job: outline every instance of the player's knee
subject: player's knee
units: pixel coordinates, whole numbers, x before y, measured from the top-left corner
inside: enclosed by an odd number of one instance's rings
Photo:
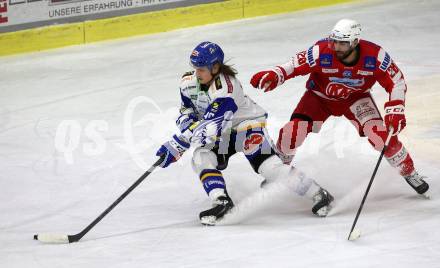
[[[194,171],[198,174],[199,174],[205,169],[216,169],[217,165],[218,165],[217,158],[215,154],[215,153],[208,149],[202,148],[198,148],[194,151],[192,159],[192,166]]]
[[[312,131],[313,123],[310,121],[306,121],[299,118],[293,118],[292,120],[285,124],[283,128],[280,129],[277,144],[278,149],[282,152],[288,154],[301,145],[304,141],[307,135]]]
[[[283,163],[279,157],[275,155],[273,155],[267,159],[262,163],[258,169],[258,173],[266,179],[266,180],[271,181],[275,180],[280,174],[281,171],[286,169],[281,168],[284,166],[289,169],[289,166],[283,164]]]
[[[385,142],[383,138],[379,135],[374,135],[373,137],[369,136],[368,139],[369,143],[372,145],[375,150],[380,151],[383,149],[384,143]]]
[[[374,149],[380,151],[382,150],[388,134],[386,128],[383,123],[384,122],[380,119],[376,120],[371,120],[365,123],[362,128],[361,130],[368,138],[369,143],[373,146]]]
[[[367,122],[363,129],[368,138],[368,140],[376,150],[381,151],[383,148],[386,140],[388,136],[388,132],[385,126],[383,124],[381,119],[377,121],[371,121]],[[390,157],[394,155],[402,149],[403,144],[399,141],[397,136],[392,136],[390,140],[387,148],[384,153],[385,157]]]
[[[283,177],[287,178],[289,176],[289,172],[294,169],[288,165],[284,165],[280,158],[278,156],[274,155],[273,156],[267,159],[262,163],[258,169],[258,173],[264,177],[267,181],[271,182],[276,180],[281,177]]]
[[[319,187],[314,181],[314,180],[308,177],[303,173],[299,171],[293,167],[288,165],[284,165],[279,157],[273,156],[262,163],[258,172],[269,182],[277,181],[281,182],[290,189],[291,189],[299,195],[302,196],[309,192],[309,189],[313,188],[313,193],[317,191]],[[314,188],[312,187],[314,184]]]

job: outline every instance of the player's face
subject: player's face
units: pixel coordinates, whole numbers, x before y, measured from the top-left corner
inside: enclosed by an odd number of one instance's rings
[[[195,70],[196,76],[200,83],[203,84],[207,84],[211,81],[213,77],[210,70],[206,67],[196,67]]]
[[[331,45],[334,51],[335,51],[336,57],[340,60],[342,60],[348,57],[353,50],[353,48],[350,43],[351,42],[345,41],[343,41],[331,40]]]

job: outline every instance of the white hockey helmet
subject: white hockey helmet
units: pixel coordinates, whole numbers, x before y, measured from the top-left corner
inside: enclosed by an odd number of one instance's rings
[[[347,19],[340,19],[333,28],[330,34],[330,40],[350,42],[350,46],[352,44],[355,39],[360,40],[361,32],[361,27],[360,23],[356,22],[355,20]]]

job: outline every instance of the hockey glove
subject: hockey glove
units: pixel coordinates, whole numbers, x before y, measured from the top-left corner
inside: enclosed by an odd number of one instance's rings
[[[393,128],[393,132],[392,134],[393,136],[398,134],[403,130],[406,125],[406,120],[404,112],[405,108],[404,103],[402,100],[393,100],[386,102],[384,106],[385,110],[385,115],[384,119],[386,128],[388,129]]]
[[[163,168],[164,168],[168,167],[171,163],[175,162],[182,156],[184,152],[190,148],[190,144],[185,141],[183,137],[179,137],[175,135],[174,135],[172,139],[161,146],[155,155],[160,156],[165,155],[164,159],[160,165],[159,166]]]
[[[283,83],[284,83],[284,76],[282,70],[278,67],[272,70],[264,71],[262,71],[257,73],[252,76],[250,83],[254,88],[263,89],[265,93],[266,92],[273,90],[275,88]]]

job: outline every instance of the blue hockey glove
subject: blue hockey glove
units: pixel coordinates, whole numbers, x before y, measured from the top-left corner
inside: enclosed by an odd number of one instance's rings
[[[164,168],[168,167],[171,163],[175,162],[182,156],[184,152],[190,148],[190,144],[187,142],[182,138],[175,135],[174,135],[172,139],[161,146],[155,155],[160,156],[165,155],[164,159],[162,162],[159,166],[163,168]]]

